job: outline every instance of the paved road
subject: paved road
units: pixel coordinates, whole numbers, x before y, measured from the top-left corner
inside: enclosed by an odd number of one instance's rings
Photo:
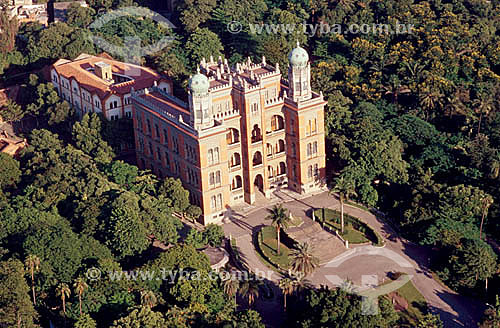
[[[386,256],[366,255],[349,258],[340,265],[333,267],[325,264],[310,277],[311,282],[316,285],[325,284],[333,287],[334,285],[327,276],[335,275],[345,279],[351,280],[356,284],[361,284],[363,275],[371,276],[370,281],[376,280],[381,283],[390,271],[404,271],[413,276],[412,280],[415,286],[426,299],[431,310],[439,314],[446,327],[476,327],[483,310],[481,303],[476,300],[464,297],[441,285],[432,278],[428,267],[431,254],[430,249],[410,242],[401,238],[384,222],[369,212],[350,206],[345,206],[345,211],[350,214],[363,220],[380,233],[386,240],[385,250],[400,255],[402,259],[410,263],[411,267],[402,267],[392,259]],[[251,234],[256,232],[261,226],[270,224],[265,219],[267,214],[265,207],[255,207],[246,213],[235,213],[231,221],[223,226],[226,234],[236,237],[238,246],[241,252],[246,259],[250,268],[255,268],[262,271],[269,270],[258,258],[252,243]],[[325,192],[308,198],[300,199],[285,202],[278,199],[261,205],[269,206],[273,203],[283,202],[286,208],[290,210],[294,216],[298,215],[305,217],[309,212],[311,208],[319,208],[323,207],[338,208],[338,201]],[[270,276],[273,282],[279,280],[279,275],[275,274]]]

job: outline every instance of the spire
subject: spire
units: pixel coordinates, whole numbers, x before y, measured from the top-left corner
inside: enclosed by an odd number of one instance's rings
[[[296,43],[297,45],[297,47],[300,47],[300,44],[298,38]]]

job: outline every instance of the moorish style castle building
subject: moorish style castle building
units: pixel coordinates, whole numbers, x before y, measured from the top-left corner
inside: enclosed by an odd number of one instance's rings
[[[202,222],[206,224],[220,221],[229,207],[243,202],[254,203],[259,192],[270,198],[272,191],[281,188],[288,188],[298,193],[308,193],[324,186],[325,172],[324,98],[322,94],[311,91],[309,57],[306,50],[297,45],[289,55],[288,80],[283,78],[279,65],[269,65],[263,56],[261,63],[252,63],[250,59],[233,67],[229,66],[226,60],[202,59],[197,73],[190,78],[188,103],[181,101],[156,82],[153,87],[131,92],[137,160],[139,168],[150,169],[160,177],[171,176],[180,178],[190,192],[191,202],[201,207],[203,213]]]

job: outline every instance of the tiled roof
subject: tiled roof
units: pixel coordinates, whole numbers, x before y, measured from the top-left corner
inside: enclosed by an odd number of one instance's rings
[[[123,94],[130,93],[132,87],[137,90],[152,86],[154,82],[162,79],[161,75],[149,68],[113,60],[108,56],[94,56],[86,54],[82,54],[73,61],[62,59],[57,61],[53,66],[58,74],[68,79],[74,78],[79,83],[81,87],[90,92],[97,95],[102,100],[108,97],[112,94]],[[103,62],[109,64],[112,68],[113,73],[129,76],[134,79],[123,83],[113,84],[100,78],[88,69],[94,68],[97,62]]]

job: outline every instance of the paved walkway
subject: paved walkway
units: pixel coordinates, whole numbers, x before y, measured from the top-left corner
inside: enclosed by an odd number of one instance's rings
[[[373,283],[381,283],[390,271],[404,271],[413,276],[412,281],[415,286],[426,299],[431,310],[439,314],[447,327],[476,327],[483,310],[481,303],[476,300],[464,297],[441,285],[432,278],[428,266],[432,251],[428,248],[414,244],[400,237],[383,221],[370,213],[355,207],[345,206],[345,212],[359,218],[375,229],[387,241],[384,249],[397,255],[392,258],[375,254],[366,254],[350,256],[344,261],[336,261],[334,265],[327,264],[322,266],[309,278],[314,285],[318,286],[322,284],[335,287],[330,278],[334,276],[351,280],[356,284],[366,284],[366,276]],[[256,255],[251,236],[257,232],[261,226],[270,224],[264,219],[267,215],[266,208],[281,202],[295,216],[306,217],[311,209],[326,207],[331,208],[338,208],[339,202],[325,192],[306,198],[300,199],[292,194],[280,193],[264,204],[258,204],[265,207],[251,206],[235,210],[232,216],[223,227],[226,234],[236,237],[237,244],[249,267],[264,271],[270,270]],[[270,279],[275,282],[279,280],[279,274],[270,274]],[[407,261],[411,267],[400,267],[401,261]],[[396,263],[394,258],[404,259]],[[340,257],[347,255],[341,253]]]

